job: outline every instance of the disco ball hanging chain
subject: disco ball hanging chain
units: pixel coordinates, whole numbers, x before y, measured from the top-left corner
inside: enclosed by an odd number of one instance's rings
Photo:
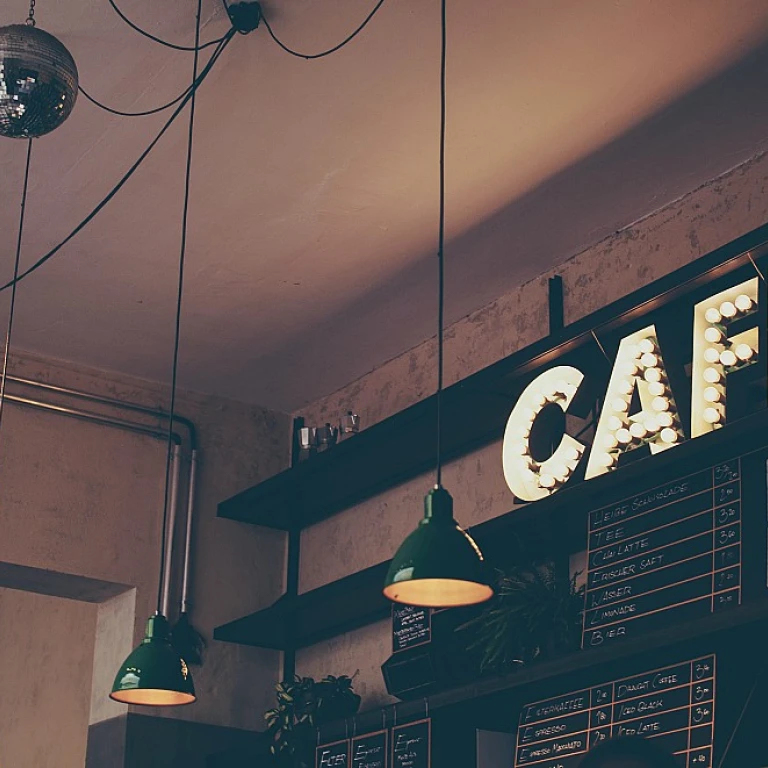
[[[54,36],[36,27],[35,12],[35,0],[30,0],[29,14],[26,23],[0,27],[0,135],[12,138],[35,138],[51,132],[65,121],[72,111],[78,94],[78,73],[75,61],[65,46]]]

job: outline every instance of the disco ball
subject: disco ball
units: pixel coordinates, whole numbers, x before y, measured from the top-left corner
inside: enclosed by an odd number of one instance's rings
[[[18,24],[0,27],[0,135],[15,138],[32,138],[41,136],[54,130],[68,117],[74,106],[78,90],[78,75],[76,65],[71,55],[64,45],[52,35],[31,25]]]

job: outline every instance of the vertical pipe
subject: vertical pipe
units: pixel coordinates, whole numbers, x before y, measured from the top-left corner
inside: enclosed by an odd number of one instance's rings
[[[171,454],[171,477],[168,502],[169,507],[165,543],[165,561],[166,565],[163,576],[161,607],[162,616],[168,617],[170,602],[171,566],[174,534],[177,512],[179,479],[180,475],[180,459],[181,449],[179,445],[174,445]]]
[[[286,583],[286,594],[289,600],[295,600],[298,594],[300,561],[300,546],[301,530],[293,527],[288,534],[287,570]],[[292,680],[295,674],[296,664],[296,652],[293,642],[293,638],[295,630],[291,619],[286,627],[286,646],[283,652],[283,680]]]
[[[190,462],[189,481],[185,528],[184,553],[182,581],[181,602],[181,612],[186,614],[189,610],[189,593],[191,549],[192,532],[194,505],[197,471],[197,449],[191,450]]]

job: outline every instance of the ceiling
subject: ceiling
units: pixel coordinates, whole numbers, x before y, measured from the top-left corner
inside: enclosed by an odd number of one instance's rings
[[[340,53],[314,62],[291,57],[278,48],[263,29],[235,38],[199,92],[180,370],[180,386],[290,411],[353,380],[433,334],[435,322],[435,260],[439,94],[439,0],[387,0],[368,28]],[[768,146],[768,4],[763,0],[491,0],[476,4],[449,0],[447,199],[447,317],[452,322]],[[19,288],[16,344],[28,350],[157,380],[169,379],[179,238],[186,120],[178,120],[126,187],[86,230]],[[35,143],[23,262],[27,266],[71,231],[127,169],[165,121],[164,115],[134,119],[111,117],[81,99],[67,124]],[[67,44],[78,64],[82,84],[92,95],[121,110],[152,108],[183,91],[191,75],[191,55],[155,45],[124,26],[104,0],[37,0],[37,23]],[[270,0],[264,7],[276,33],[292,46],[311,52],[336,44],[360,22],[375,0]],[[24,142],[0,138],[0,228],[5,234],[0,279],[10,276],[24,160]],[[117,0],[126,14],[138,24],[171,41],[192,42],[195,0]],[[220,36],[229,26],[218,0],[205,0],[205,39]],[[24,20],[25,0],[9,0],[0,7],[0,25]]]

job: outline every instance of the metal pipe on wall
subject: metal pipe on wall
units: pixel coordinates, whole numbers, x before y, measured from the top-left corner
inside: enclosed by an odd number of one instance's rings
[[[182,580],[181,601],[181,613],[189,613],[190,603],[189,598],[191,549],[192,531],[194,507],[196,477],[197,473],[197,449],[193,448],[191,452],[188,494],[186,515]]]
[[[173,445],[171,460],[171,474],[169,494],[168,517],[165,540],[165,561],[167,565],[163,575],[162,598],[161,602],[163,615],[169,617],[172,565],[173,543],[177,514],[181,456],[181,449],[179,445]]]

